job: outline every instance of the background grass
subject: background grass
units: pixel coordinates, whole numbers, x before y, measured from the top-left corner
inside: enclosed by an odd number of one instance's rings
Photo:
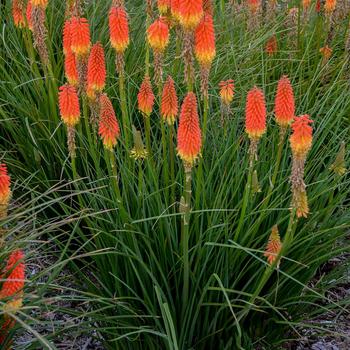
[[[212,68],[210,83],[210,115],[206,142],[202,154],[203,177],[196,168],[193,173],[193,196],[190,229],[190,294],[187,301],[182,298],[183,262],[180,241],[181,216],[178,212],[178,203],[183,190],[183,173],[181,161],[176,160],[176,203],[169,201],[161,172],[168,160],[162,156],[158,106],[151,117],[152,157],[140,164],[131,160],[122,139],[115,150],[124,213],[111,186],[111,172],[101,144],[92,143],[83,121],[78,134],[77,166],[80,179],[73,179],[66,144],[65,130],[59,118],[57,104],[57,87],[64,83],[61,37],[64,9],[63,1],[51,1],[47,11],[48,40],[52,71],[46,71],[32,47],[30,31],[16,29],[10,18],[10,0],[1,6],[0,110],[2,159],[9,165],[11,176],[18,184],[13,195],[32,204],[24,208],[20,217],[14,214],[9,223],[11,244],[26,244],[21,218],[31,221],[30,240],[45,240],[44,249],[38,248],[41,255],[52,245],[57,248],[58,261],[46,271],[50,276],[45,284],[29,283],[25,309],[18,317],[33,329],[40,317],[30,317],[33,308],[50,307],[46,296],[51,294],[61,270],[67,266],[79,283],[78,296],[89,304],[90,311],[64,310],[76,317],[84,317],[84,326],[73,332],[91,333],[94,327],[108,349],[233,349],[279,346],[288,335],[284,332],[302,321],[309,310],[313,315],[324,311],[318,304],[325,296],[324,291],[312,289],[308,284],[324,262],[350,248],[343,238],[349,227],[349,176],[337,177],[329,169],[343,141],[349,143],[350,94],[349,89],[349,54],[344,48],[349,32],[349,17],[333,23],[333,57],[324,65],[319,50],[327,41],[327,25],[324,17],[313,12],[307,24],[300,17],[295,27],[286,24],[286,13],[283,9],[273,19],[253,30],[247,27],[246,12],[234,12],[228,2],[216,7],[217,57]],[[267,208],[263,205],[274,169],[278,140],[278,128],[273,119],[273,102],[278,79],[285,74],[289,76],[295,90],[297,114],[310,114],[314,122],[314,143],[306,164],[306,180],[311,212],[310,218],[298,222],[292,244],[279,270],[275,270],[264,284],[268,264],[262,254],[272,226],[278,224],[283,239],[289,221],[291,153],[286,142],[277,182]],[[259,160],[256,167],[262,192],[250,197],[240,236],[234,240],[240,214],[248,167],[248,141],[244,133],[244,111],[246,94],[256,84],[265,91],[269,113],[268,131],[259,146]],[[145,9],[142,1],[133,1],[126,4],[130,20],[131,44],[126,54],[127,94],[129,115],[137,128],[143,130],[143,118],[137,110],[137,93],[144,74],[145,36]],[[107,13],[110,5],[109,1],[91,2],[85,11],[91,25],[92,41],[100,40],[105,47],[108,75],[106,91],[114,105],[117,116],[121,116],[117,77],[114,64],[114,53],[108,43]],[[234,79],[236,92],[226,132],[220,124],[221,113],[217,86],[222,79]],[[175,55],[175,32],[165,62],[165,72],[173,74],[181,101],[185,95],[180,58]],[[64,325],[57,325],[56,332],[44,338],[36,334],[23,348],[53,347]],[[265,42],[274,34],[278,37],[278,53],[270,58],[264,51]],[[196,90],[199,97],[199,82],[197,78]],[[31,298],[30,289],[39,298]],[[329,307],[343,308],[331,303]],[[44,228],[33,230],[39,224]]]

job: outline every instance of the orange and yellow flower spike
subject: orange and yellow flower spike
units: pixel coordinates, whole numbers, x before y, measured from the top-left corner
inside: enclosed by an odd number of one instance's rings
[[[278,83],[277,92],[275,98],[275,116],[277,124],[281,127],[284,128],[288,127],[292,122],[295,116],[295,102],[293,89],[290,81],[287,76],[283,76]]]
[[[130,41],[129,36],[129,30],[127,14],[123,7],[111,7],[109,15],[109,21],[110,41],[112,46],[116,51],[116,52],[120,54],[124,53],[128,46]]]
[[[167,80],[164,85],[163,90],[161,101],[161,116],[165,122],[166,121],[170,126],[174,124],[178,114],[178,100],[174,81],[171,76],[168,76]]]
[[[304,115],[299,117],[295,117],[295,120],[292,125],[293,134],[290,137],[290,143],[293,156],[292,173],[291,177],[292,187],[292,209],[295,210],[297,217],[307,217],[309,213],[309,209],[305,183],[304,182],[304,168],[307,155],[311,148],[312,144],[312,128],[310,125],[313,121],[309,119],[309,115]]]
[[[264,255],[267,259],[268,263],[271,265],[275,262],[282,248],[282,244],[279,233],[277,225],[276,225],[272,228],[271,232],[266,248]],[[280,262],[279,260],[277,263],[277,268],[279,268]]]
[[[87,73],[87,90],[95,95],[101,93],[105,86],[106,78],[106,74],[105,59],[104,50],[101,43],[97,42],[91,49],[89,58],[88,62]]]
[[[120,130],[117,118],[114,111],[113,106],[110,100],[106,94],[102,94],[99,99],[100,105],[100,111],[99,128],[98,133],[102,140],[104,146],[107,150],[112,151],[115,146],[120,135]]]
[[[146,117],[149,117],[151,114],[153,109],[155,97],[152,89],[152,85],[149,77],[147,76],[146,76],[143,81],[140,88],[138,95],[138,108],[141,113]]]
[[[179,9],[179,21],[185,31],[192,31],[197,27],[200,22],[203,15],[203,1],[201,0],[180,0]]]
[[[197,107],[197,101],[196,96],[193,92],[189,92],[186,97],[182,105],[181,109],[178,132],[177,135],[177,148],[178,154],[183,161],[185,166],[192,167],[194,163],[199,156],[202,144],[201,136],[201,132]]]

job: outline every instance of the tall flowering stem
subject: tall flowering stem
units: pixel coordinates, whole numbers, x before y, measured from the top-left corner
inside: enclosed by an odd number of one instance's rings
[[[144,117],[145,125],[146,141],[146,145],[149,156],[152,154],[151,145],[151,139],[150,120],[150,116],[153,110],[154,103],[155,97],[152,89],[152,85],[149,76],[145,76],[140,88],[138,95],[138,108]]]
[[[175,202],[175,163],[174,140],[174,124],[178,114],[178,99],[177,95],[174,81],[171,76],[168,76],[164,86],[161,101],[161,116],[164,122],[168,123],[169,129],[169,144],[170,166],[171,194],[171,203]]]
[[[262,90],[256,87],[248,92],[246,106],[246,113],[245,128],[250,140],[249,155],[249,167],[248,178],[244,193],[241,213],[235,235],[235,240],[237,241],[241,232],[243,225],[251,191],[252,183],[252,179],[254,171],[254,164],[257,159],[257,149],[259,141],[262,136],[266,131],[266,104],[264,94]]]
[[[119,124],[114,111],[113,106],[110,100],[106,94],[102,94],[99,99],[99,104],[100,116],[99,120],[98,133],[102,141],[105,151],[105,156],[107,164],[111,172],[112,181],[112,185],[115,190],[118,200],[121,201],[121,198],[118,181],[118,174],[116,165],[116,161],[114,153],[114,149],[117,144],[117,141],[120,135],[120,131]]]
[[[70,20],[70,39],[66,39],[70,41],[70,48],[75,55],[77,62],[77,66],[79,81],[79,94],[86,93],[87,77],[87,69],[89,53],[91,45],[90,36],[89,24],[86,18],[78,17],[72,17]]]
[[[44,65],[48,67],[49,61],[49,57],[48,50],[46,42],[47,36],[47,31],[45,21],[46,23],[46,9],[48,1],[46,0],[31,0],[31,14],[30,19],[31,17],[32,28],[34,40],[34,46],[37,50],[39,54],[41,60]]]
[[[67,84],[59,88],[59,104],[60,112],[62,120],[66,126],[67,130],[67,143],[72,165],[72,170],[75,179],[77,176],[76,167],[75,163],[76,153],[75,132],[76,134],[75,126],[79,123],[80,117],[80,112],[79,99],[76,90],[73,86]]]
[[[165,18],[161,17],[155,20],[150,26],[147,31],[147,37],[149,45],[152,49],[154,54],[154,71],[155,81],[158,88],[158,92],[159,106],[161,106],[162,97],[163,79],[163,58],[165,50],[169,43],[169,28],[166,22]],[[165,193],[167,199],[168,195],[169,178],[168,169],[168,160],[167,147],[166,132],[165,127],[163,123],[161,123],[162,144],[163,152],[163,171],[164,179],[166,186]]]
[[[128,113],[127,100],[125,88],[125,68],[124,55],[130,41],[129,36],[129,28],[127,14],[122,2],[113,2],[109,15],[110,42],[116,53],[116,69],[119,75],[119,92],[121,104],[123,127],[125,144],[127,148],[129,147],[131,126]]]
[[[274,110],[276,123],[278,124],[279,128],[279,138],[278,147],[275,166],[270,185],[268,192],[265,198],[264,203],[262,207],[262,213],[266,209],[270,200],[273,190],[274,189],[279,171],[284,147],[285,147],[285,141],[288,129],[290,125],[294,119],[295,113],[295,100],[294,95],[293,88],[287,76],[282,76],[278,83],[277,90],[275,98],[275,105]]]
[[[203,139],[205,140],[209,110],[209,98],[208,94],[209,76],[211,66],[216,54],[215,40],[214,25],[212,15],[208,13],[205,13],[195,31],[195,54],[200,66],[201,72],[201,91],[203,99]]]
[[[309,115],[304,115],[299,117],[295,117],[295,120],[292,125],[293,132],[290,138],[290,143],[293,155],[293,159],[291,179],[292,187],[292,210],[295,210],[296,216],[299,218],[308,216],[309,212],[308,202],[306,190],[306,186],[304,182],[304,168],[307,155],[311,148],[312,144],[312,128],[310,125],[313,121],[309,119]]]
[[[190,269],[189,260],[189,229],[191,206],[191,197],[192,167],[199,156],[202,144],[201,133],[197,108],[197,100],[195,95],[193,92],[189,92],[185,98],[181,110],[178,132],[177,138],[178,142],[177,150],[179,155],[183,162],[184,166],[185,177],[184,184],[183,205],[180,207],[183,221],[182,226],[182,234],[181,241],[184,269],[184,277],[183,294],[184,310],[186,309],[189,289],[189,273]]]
[[[203,4],[202,0],[181,0],[179,4],[179,22],[182,27],[184,32],[183,49],[183,54],[184,58],[185,68],[184,76],[187,83],[188,91],[193,91],[194,75],[193,53],[194,41],[194,31],[199,24],[202,18],[203,14]]]

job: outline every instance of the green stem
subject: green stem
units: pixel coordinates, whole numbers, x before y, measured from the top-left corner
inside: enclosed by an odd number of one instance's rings
[[[76,167],[76,157],[74,156],[75,157],[71,157],[71,164],[73,176],[73,179],[76,180],[79,178]]]
[[[238,239],[244,223],[246,212],[248,206],[252,183],[252,178],[254,167],[254,156],[250,154],[251,158],[249,168],[248,177],[244,192],[243,202],[242,207],[241,214],[239,220],[238,226],[235,233],[234,240],[237,242]]]
[[[185,207],[184,209],[182,231],[183,229],[182,236],[182,250],[184,266],[184,274],[183,297],[183,304],[184,306],[183,311],[184,315],[187,305],[189,289],[189,272],[190,268],[189,263],[189,226],[191,206],[191,194],[192,170],[191,166],[184,164],[185,173],[184,188],[184,203]]]
[[[209,101],[208,96],[204,96],[203,103],[203,145],[204,145],[206,138],[207,125],[208,121],[209,107]]]
[[[150,122],[150,116],[144,116],[145,127],[146,141],[146,148],[148,152],[148,158],[151,159],[152,157],[151,139],[151,134],[150,129],[151,131]]]
[[[128,114],[127,102],[125,88],[125,74],[124,70],[122,70],[119,75],[119,91],[121,107],[123,124],[124,135],[125,145],[127,150],[129,149],[130,139],[130,130],[131,130],[129,117]]]
[[[261,210],[262,214],[267,207],[268,205],[275,186],[279,171],[282,157],[287,129],[285,128],[281,128],[280,131],[279,141],[277,154],[275,166],[273,175],[271,180],[271,184],[269,188],[268,192],[266,196]]]
[[[163,172],[165,188],[165,195],[166,201],[167,203],[169,188],[169,180],[168,163],[167,144],[166,136],[166,132],[164,123],[161,119],[160,124],[161,122],[162,145],[163,157]]]
[[[171,199],[170,204],[172,204],[176,201],[175,194],[175,160],[174,141],[174,125],[169,126],[169,144],[170,164],[170,169],[171,189]]]

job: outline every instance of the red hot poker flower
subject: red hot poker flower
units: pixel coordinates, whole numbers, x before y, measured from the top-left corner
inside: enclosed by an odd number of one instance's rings
[[[166,83],[164,85],[161,102],[161,115],[163,119],[167,121],[169,125],[175,124],[174,123],[178,114],[178,100],[176,92],[175,85],[173,79],[169,76],[167,79]]]
[[[229,105],[233,100],[234,94],[234,81],[232,80],[229,80],[225,81],[221,81],[219,84],[220,92],[220,96],[222,101],[225,105]]]
[[[267,259],[269,264],[271,265],[274,263],[278,256],[282,248],[282,244],[279,233],[277,225],[272,228],[272,230],[271,235],[270,235],[268,243],[266,247],[266,251],[265,251],[264,255]],[[279,267],[279,261],[276,266]]]
[[[256,87],[248,92],[246,106],[246,122],[245,120],[246,127],[246,131],[250,139],[258,139],[265,133],[266,129],[266,106],[264,94],[262,90]]]
[[[2,287],[0,291],[0,299],[4,299],[17,296],[18,297],[23,290],[25,277],[25,271],[24,256],[23,251],[19,250],[13,252],[10,256],[6,265],[4,273],[0,278],[5,278],[5,282],[3,282]]]
[[[278,46],[277,41],[276,35],[273,35],[268,41],[265,48],[266,53],[270,56],[271,56],[277,53],[277,48],[278,50],[277,44]]]
[[[79,121],[80,117],[80,112],[79,101],[78,96],[76,90],[73,86],[67,84],[60,87],[59,98],[59,104],[61,116],[62,119],[65,124],[70,127],[74,127]]]
[[[213,19],[210,14],[205,14],[202,19],[195,32],[195,54],[199,64],[205,67],[210,67],[210,66],[216,55],[215,38]]]
[[[151,24],[147,31],[147,35],[148,41],[153,50],[162,53],[166,48],[169,42],[169,28],[164,19],[164,18],[161,17]]]
[[[109,19],[110,41],[112,46],[117,52],[121,54],[125,51],[129,44],[129,31],[127,15],[126,11],[121,7],[112,7],[109,14]]]
[[[12,11],[13,19],[15,26],[21,28],[25,26],[25,20],[22,9],[20,5],[18,0],[13,0],[12,5]]]
[[[72,27],[71,20],[69,19],[65,21],[63,28],[63,49],[65,55],[66,53],[71,51],[72,33]]]
[[[74,53],[70,50],[66,53],[65,58],[65,74],[68,81],[71,86],[77,87],[79,81],[78,74],[76,59]]]
[[[89,24],[86,18],[72,17],[71,20],[71,25],[70,29],[71,33],[71,50],[75,53],[77,57],[82,56],[86,56],[89,52],[91,44],[90,41],[90,35]]]
[[[100,92],[104,89],[105,85],[106,76],[105,59],[104,51],[102,46],[100,43],[96,43],[92,48],[90,54],[88,62],[87,81],[87,90],[95,92]]]
[[[302,116],[294,118],[294,122],[292,124],[292,128],[293,132],[290,138],[290,142],[293,154],[294,157],[300,159],[304,159],[311,148],[312,142],[312,134],[313,130],[310,124],[314,122],[309,119],[309,115],[302,115]]]
[[[31,0],[28,0],[26,11],[26,20],[27,18],[28,28],[31,30],[33,30],[32,15],[32,4]]]
[[[104,147],[108,150],[112,151],[114,147],[117,143],[117,139],[119,138],[120,134],[120,130],[118,122],[114,111],[113,106],[110,100],[106,94],[102,94],[99,99],[100,105],[99,131],[98,132],[102,140]]]
[[[190,166],[192,166],[195,161],[198,157],[201,149],[202,144],[201,137],[201,131],[199,122],[199,118],[197,108],[197,102],[195,94],[193,92],[189,92],[186,97],[182,105],[181,111],[178,131],[177,138],[178,143],[177,150],[180,157],[184,162]]]
[[[275,99],[275,115],[277,123],[282,127],[287,127],[293,120],[295,116],[295,105],[293,89],[290,81],[287,76],[283,76],[278,83],[277,91]]]
[[[151,82],[149,77],[147,76],[146,76],[143,81],[141,85],[140,90],[138,94],[138,108],[145,116],[149,117],[152,112],[155,98],[152,88]]]
[[[202,0],[180,0],[179,12],[179,16],[180,24],[185,28],[183,29],[191,31],[195,29],[199,23],[203,15],[203,4]]]
[[[7,208],[10,200],[11,194],[11,188],[10,190],[11,181],[10,177],[8,174],[7,168],[6,164],[0,164],[0,212],[1,210],[2,212],[1,207],[3,207]]]

